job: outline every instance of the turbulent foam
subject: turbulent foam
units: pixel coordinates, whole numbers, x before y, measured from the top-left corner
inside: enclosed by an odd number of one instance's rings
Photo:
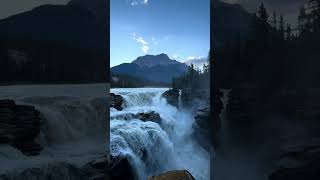
[[[209,160],[209,156],[207,152],[203,151],[199,145],[191,139],[192,127],[193,120],[192,116],[189,112],[182,109],[178,109],[168,104],[165,99],[161,97],[162,93],[168,89],[152,89],[144,88],[140,89],[112,89],[112,93],[120,94],[124,99],[125,103],[125,107],[121,112],[114,109],[110,110],[110,134],[111,138],[110,145],[112,155],[124,155],[128,157],[140,178],[145,180],[147,176],[154,175],[170,170],[177,169],[188,169],[196,178],[201,180],[208,179]],[[144,122],[140,120],[132,118],[132,114],[154,111],[160,114],[161,120],[160,124],[149,121]]]
[[[40,133],[36,140],[39,143],[44,147],[39,156],[31,157],[24,156],[18,151],[9,151],[7,147],[0,146],[0,164],[6,164],[5,167],[0,168],[0,173],[13,172],[13,174],[18,174],[17,169],[24,170],[34,167],[41,169],[46,165],[56,162],[67,162],[78,165],[86,163],[91,159],[101,155],[105,154],[106,132],[106,126],[107,94],[105,84],[88,84],[86,85],[54,85],[10,86],[0,86],[0,99],[13,99],[18,104],[35,106],[41,113],[41,124]]]

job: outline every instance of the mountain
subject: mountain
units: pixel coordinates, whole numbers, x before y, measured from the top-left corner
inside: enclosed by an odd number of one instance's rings
[[[128,75],[139,78],[144,79],[151,81],[165,83],[170,83],[173,77],[177,77],[182,75],[188,69],[187,65],[171,59],[165,54],[160,54],[158,55],[148,55],[139,57],[131,63],[124,63],[117,66],[111,68],[111,73],[116,74],[121,74]]]
[[[137,65],[142,68],[150,68],[159,65],[166,65],[175,64],[179,64],[181,63],[175,60],[171,60],[168,56],[168,55],[162,53],[162,54],[157,55],[153,56],[154,55],[148,55],[140,57],[139,57],[135,60],[132,63]]]
[[[43,5],[22,13],[0,20],[0,82],[39,83],[61,83],[106,82],[109,78],[109,49],[108,44],[109,40],[108,29],[109,29],[107,8],[109,4],[104,0],[73,0],[66,5]]]
[[[30,11],[15,15],[0,21],[0,38],[11,39],[28,39],[40,41],[49,41],[57,43],[62,43],[74,47],[97,49],[107,48],[107,40],[108,40],[106,28],[107,21],[101,21],[104,19],[99,16],[105,17],[102,13],[96,14],[92,8],[86,8],[91,6],[88,4],[80,4],[79,0],[75,0],[66,5],[44,5],[37,7]],[[94,0],[89,3],[100,2],[100,0]]]
[[[247,38],[250,32],[250,28],[252,20],[252,14],[248,13],[244,8],[237,4],[230,4],[223,2],[219,0],[215,0],[213,4],[213,22],[212,27],[213,25],[214,48],[218,48],[224,46],[228,43],[234,43],[240,40]]]

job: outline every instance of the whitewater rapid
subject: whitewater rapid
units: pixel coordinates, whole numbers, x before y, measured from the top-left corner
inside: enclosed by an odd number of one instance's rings
[[[28,168],[38,168],[46,171],[47,166],[53,163],[66,162],[80,167],[92,159],[104,155],[107,141],[107,121],[106,116],[108,108],[107,91],[109,87],[108,84],[80,84],[76,85],[29,85],[7,86],[0,86],[0,99],[11,99],[15,100],[16,104],[23,105],[31,105],[41,112],[41,124],[40,133],[35,141],[45,148],[41,151],[39,156],[28,157],[24,155],[19,151],[12,147],[7,145],[0,145],[0,174],[12,174],[12,179],[20,179],[16,175]],[[61,170],[61,172],[57,171],[51,173],[65,173],[63,179],[73,179],[68,177],[70,174],[65,170]]]
[[[172,170],[186,169],[198,180],[205,180],[209,179],[209,163],[210,155],[196,143],[191,136],[193,131],[192,126],[194,119],[190,111],[186,110],[181,107],[177,108],[170,105],[160,96],[168,89],[164,88],[138,88],[134,89],[111,89],[111,92],[120,95],[124,98],[123,110],[119,111],[113,108],[110,109],[110,144],[111,154],[115,156],[119,155],[123,155],[127,157],[134,168],[140,180],[145,180],[148,176],[155,175]],[[159,123],[148,121],[143,121],[132,117],[133,114],[153,112],[159,113],[161,120]]]

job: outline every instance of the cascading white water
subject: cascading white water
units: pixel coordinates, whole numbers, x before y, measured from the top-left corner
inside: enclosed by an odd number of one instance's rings
[[[105,147],[107,134],[106,129],[106,112],[108,108],[106,88],[109,87],[105,84],[84,84],[82,85],[33,85],[11,86],[0,86],[0,99],[11,99],[15,100],[16,104],[23,105],[31,105],[40,111],[42,117],[40,129],[40,133],[36,139],[36,142],[40,143],[44,149],[41,151],[39,156],[29,157],[25,156],[19,151],[11,147],[4,145],[0,145],[0,164],[7,164],[0,168],[0,174],[10,175],[12,179],[19,179],[21,171],[27,170],[31,168],[37,168],[41,171],[43,176],[47,176],[49,172],[46,167],[52,163],[52,173],[70,173],[61,168],[63,172],[58,171],[60,163],[68,163],[77,166],[81,166],[93,159],[105,155]],[[64,174],[64,180],[73,174]],[[29,178],[40,179],[43,177],[34,176]]]
[[[168,90],[163,88],[139,88],[137,89],[111,89],[111,92],[120,95],[124,98],[124,108],[121,112],[111,107],[110,114],[111,121],[110,124],[110,145],[112,155],[124,155],[129,159],[136,172],[141,180],[145,180],[147,176],[156,175],[170,170],[185,169],[189,170],[197,180],[204,180],[209,179],[209,154],[204,150],[191,138],[192,130],[192,124],[194,120],[192,114],[182,108],[178,109],[168,104],[165,99],[161,97],[162,93]],[[161,121],[159,124],[151,121],[144,121],[134,118],[133,114],[152,112],[160,113]]]

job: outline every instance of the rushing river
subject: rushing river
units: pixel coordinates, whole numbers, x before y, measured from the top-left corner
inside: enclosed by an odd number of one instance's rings
[[[123,155],[127,157],[134,168],[138,176],[141,180],[145,180],[147,176],[156,175],[163,172],[172,170],[185,169],[189,171],[198,180],[204,180],[209,179],[209,161],[210,157],[208,153],[197,144],[191,137],[193,131],[192,126],[194,120],[191,112],[182,108],[177,108],[167,104],[166,100],[160,96],[166,91],[166,88],[137,88],[135,89],[111,89],[111,92],[120,95],[124,98],[123,110],[119,111],[113,108],[110,109],[110,144],[112,156]],[[153,112],[159,113],[161,120],[160,122],[144,121],[133,118],[132,114]]]

